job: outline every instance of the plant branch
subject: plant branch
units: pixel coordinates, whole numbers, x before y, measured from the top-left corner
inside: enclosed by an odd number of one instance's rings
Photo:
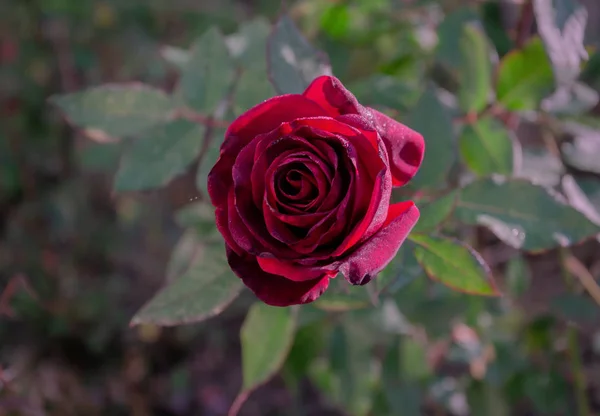
[[[578,279],[581,284],[598,305],[600,305],[600,286],[596,282],[593,276],[583,264],[575,257],[571,253],[566,253],[564,257],[564,266],[571,275]]]
[[[228,416],[237,416],[243,405],[247,399],[249,395],[249,391],[244,390],[238,394],[230,408],[228,412]]]
[[[529,36],[534,19],[533,0],[526,0],[522,7],[518,23],[517,22],[515,41],[515,45],[517,49],[521,49],[525,43]]]
[[[173,114],[173,118],[180,118],[207,126],[207,128],[227,128],[230,123],[224,120],[220,120],[215,118],[211,116],[206,116],[202,114],[193,111],[189,109],[184,107],[176,110]]]

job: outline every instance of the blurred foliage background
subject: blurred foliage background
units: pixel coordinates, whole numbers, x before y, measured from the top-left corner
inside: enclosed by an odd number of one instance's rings
[[[193,169],[180,174],[160,190],[117,194],[111,189],[123,147],[104,134],[70,128],[46,98],[105,83],[139,81],[171,91],[178,80],[181,51],[214,24],[227,36],[257,16],[274,21],[282,9],[276,0],[3,0],[0,9],[0,415],[225,415],[242,385],[239,330],[253,297],[245,291],[223,315],[199,324],[164,329],[149,323],[129,328],[130,317],[163,285],[172,251],[184,231],[179,210],[200,198]],[[504,296],[498,300],[455,293],[427,279],[414,260],[401,258],[402,278],[394,280],[393,296],[374,309],[328,313],[316,308],[304,308],[289,356],[278,376],[252,394],[239,413],[243,415],[516,415],[600,415],[600,309],[577,282],[600,277],[600,245],[595,239],[567,249],[521,253],[483,227],[452,231],[476,247],[491,267]],[[333,71],[365,104],[378,107],[422,130],[439,164],[458,147],[442,139],[457,118],[472,121],[474,113],[459,114],[454,95],[465,77],[480,78],[481,58],[474,72],[464,65],[465,46],[459,43],[465,24],[475,22],[491,48],[483,56],[490,69],[514,49],[520,50],[538,31],[531,1],[307,0],[288,3],[288,13],[312,43],[328,53]],[[540,112],[526,99],[546,86],[534,83],[504,101],[515,113],[498,114],[523,151],[518,176],[559,189],[592,220],[600,208],[600,112],[597,97],[600,86],[600,4],[588,0],[585,45],[591,59],[575,63],[577,84],[566,104],[557,101]],[[560,28],[578,38],[577,20],[568,21],[576,1],[554,1]],[[547,75],[534,53],[515,65],[517,69],[542,68],[526,76],[542,82]],[[465,52],[480,59],[477,40]],[[527,201],[529,194],[514,194],[514,206]],[[422,93],[435,87],[443,92],[434,98]],[[488,169],[466,159],[471,170]],[[576,38],[563,51],[581,44]],[[539,222],[555,220],[550,213]],[[421,195],[428,202],[434,193]]]

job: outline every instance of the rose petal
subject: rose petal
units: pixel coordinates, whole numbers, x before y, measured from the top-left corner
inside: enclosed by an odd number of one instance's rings
[[[335,117],[342,114],[353,113],[358,113],[358,108],[360,105],[352,93],[349,92],[337,78],[330,76],[320,76],[313,81],[307,88],[303,94],[307,98],[315,102],[328,111],[330,116]]]
[[[391,261],[419,218],[419,211],[412,201],[407,201],[391,205],[385,222],[382,228],[342,261],[339,270],[351,284],[362,285],[367,283]]]
[[[231,233],[229,228],[228,211],[228,207],[219,207],[215,209],[216,226],[218,230],[222,235],[225,241],[226,245],[238,254],[243,254],[244,250],[236,243]]]
[[[303,213],[295,215],[290,215],[279,212],[276,208],[271,205],[267,199],[264,200],[263,212],[268,226],[269,217],[273,217],[280,222],[293,226],[307,228],[317,223],[330,213],[326,212],[319,212]]]
[[[266,137],[262,139],[257,143],[254,155],[254,165],[252,166],[251,179],[253,198],[255,205],[260,206],[264,195],[265,183],[268,177],[267,170],[273,167],[272,171],[284,162],[287,157],[297,153],[301,153],[312,159],[322,167],[325,175],[329,178],[328,182],[331,182],[331,178],[335,170],[335,166],[329,166],[327,157],[331,154],[325,154],[316,146],[310,143],[306,139],[291,135],[290,136],[282,137],[275,140],[271,137]]]
[[[228,248],[227,251],[228,263],[236,275],[241,278],[245,285],[261,300],[267,304],[274,306],[286,306],[309,303],[315,300],[323,294],[328,286],[331,275],[326,273],[322,276],[315,279],[302,282],[294,282],[283,277],[264,272],[260,267],[255,257],[247,256],[243,257],[238,255],[232,250]]]
[[[425,144],[422,136],[406,126],[373,109],[360,105],[352,93],[347,90],[337,78],[328,76],[323,76],[314,80],[309,86],[303,95],[320,105],[333,117],[348,114],[360,114],[366,122],[374,126],[380,135],[386,147],[390,160],[390,164],[393,180],[393,186],[401,186],[407,183],[416,173],[423,160]]]
[[[234,190],[231,188],[229,195],[229,201],[227,205],[227,220],[228,234],[237,245],[245,251],[252,253],[259,254],[265,251],[262,247],[260,247],[256,239],[251,234],[246,226],[240,217],[235,205],[235,199]]]
[[[425,143],[422,135],[376,110],[368,109],[374,115],[375,125],[387,149],[394,186],[402,186],[412,179],[417,172],[423,160],[425,148]]]
[[[334,265],[329,265],[325,267],[313,266],[301,266],[288,261],[283,261],[273,257],[257,257],[257,261],[261,269],[265,272],[284,277],[295,282],[302,282],[315,279],[327,274],[331,277],[334,277],[338,273]]]
[[[226,203],[228,190],[232,184],[231,175],[231,168],[240,150],[258,135],[263,134],[275,129],[283,123],[304,117],[322,116],[327,114],[325,110],[317,104],[301,95],[291,94],[271,98],[248,110],[233,121],[226,132],[224,141],[221,147],[220,156],[215,165],[208,176],[208,192],[213,206],[220,206]]]
[[[285,258],[292,258],[296,257],[292,250],[271,235],[267,229],[262,211],[262,205],[256,206],[253,200],[252,189],[253,185],[250,180],[253,163],[253,156],[257,141],[253,141],[241,150],[234,163],[231,174],[233,178],[233,190],[234,198],[228,201],[229,211],[230,231],[238,245],[250,253],[257,255],[263,252],[277,253]]]
[[[385,220],[386,212],[388,206],[391,193],[391,183],[389,179],[389,171],[383,170],[377,177],[375,182],[372,186],[372,192],[368,195],[360,195],[368,203],[366,212],[355,208],[354,213],[360,213],[361,218],[338,248],[333,254],[335,256],[340,256],[359,242],[365,240],[371,236],[375,231],[379,229]]]

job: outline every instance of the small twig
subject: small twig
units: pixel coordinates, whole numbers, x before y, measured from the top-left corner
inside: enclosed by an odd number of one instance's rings
[[[237,416],[243,405],[247,399],[249,395],[249,391],[244,390],[238,394],[231,406],[228,413],[228,416]]]
[[[578,279],[581,284],[599,306],[600,304],[600,288],[592,275],[584,265],[575,257],[571,253],[566,253],[564,257],[564,266],[569,273]]]
[[[224,120],[215,119],[214,117],[210,116],[206,116],[202,114],[195,112],[187,108],[178,108],[173,114],[173,118],[179,118],[183,119],[197,123],[202,124],[209,128],[227,128],[230,123]]]
[[[517,49],[521,49],[525,43],[530,34],[532,25],[534,21],[534,17],[533,0],[526,0],[521,9],[521,13],[516,28],[515,45]]]

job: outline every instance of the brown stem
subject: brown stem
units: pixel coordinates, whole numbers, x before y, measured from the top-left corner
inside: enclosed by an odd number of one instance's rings
[[[243,405],[247,399],[249,395],[249,391],[244,390],[238,394],[230,408],[228,414],[228,416],[237,416]]]
[[[209,128],[227,128],[230,123],[224,120],[217,120],[210,116],[206,116],[202,114],[193,111],[187,108],[179,108],[174,112],[173,117],[175,118],[179,118],[205,125]]]
[[[526,0],[521,9],[519,20],[517,24],[516,30],[515,43],[517,49],[521,49],[528,38],[529,37],[534,20],[533,0]]]

